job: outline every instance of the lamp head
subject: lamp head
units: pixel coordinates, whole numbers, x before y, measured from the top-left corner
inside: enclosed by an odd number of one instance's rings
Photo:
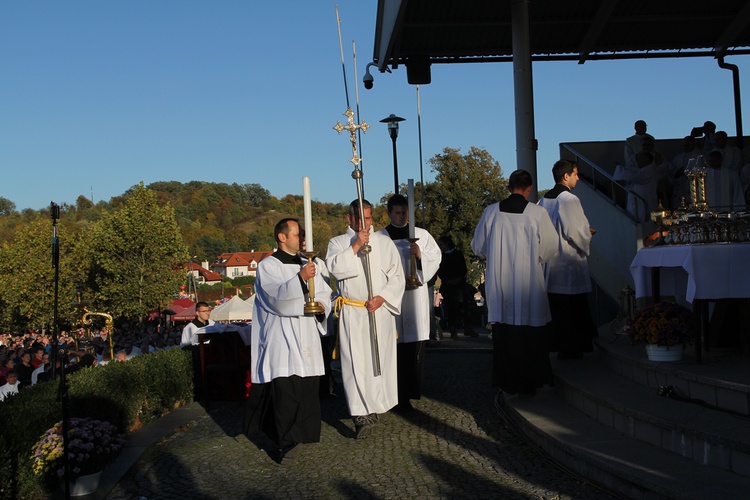
[[[392,114],[385,118],[379,121],[382,123],[386,123],[387,124],[390,137],[395,140],[397,138],[399,129],[399,122],[406,119],[399,117],[394,114]]]

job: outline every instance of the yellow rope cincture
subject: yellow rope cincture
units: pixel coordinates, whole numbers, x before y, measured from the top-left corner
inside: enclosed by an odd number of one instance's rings
[[[364,308],[366,303],[362,301],[346,298],[342,296],[338,296],[334,303],[334,315],[338,320],[342,308],[345,305],[356,307]],[[339,337],[337,334],[336,339],[336,344],[332,352],[332,359],[337,359],[338,355],[338,345]]]

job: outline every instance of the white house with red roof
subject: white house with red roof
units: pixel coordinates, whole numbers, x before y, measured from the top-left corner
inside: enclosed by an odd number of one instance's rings
[[[272,255],[273,251],[252,251],[248,252],[236,252],[224,253],[218,256],[215,262],[211,264],[211,270],[220,275],[232,279],[244,276],[255,276],[257,267],[260,261],[268,256]]]
[[[188,276],[192,275],[192,278],[196,284],[203,284],[212,285],[220,283],[223,281],[222,276],[218,273],[208,269],[208,262],[204,260],[201,264],[191,261],[188,264]]]

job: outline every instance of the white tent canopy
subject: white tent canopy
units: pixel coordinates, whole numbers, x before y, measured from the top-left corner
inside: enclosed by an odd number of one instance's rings
[[[252,320],[252,310],[253,306],[252,301],[244,301],[238,296],[236,295],[228,301],[214,308],[211,314],[211,319],[215,321],[235,321]]]

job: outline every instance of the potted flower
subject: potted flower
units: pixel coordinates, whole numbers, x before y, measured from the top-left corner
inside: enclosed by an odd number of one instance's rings
[[[106,465],[114,461],[121,451],[125,442],[125,438],[114,425],[108,422],[89,418],[70,418],[68,432],[68,458],[71,482],[93,474],[99,476]],[[36,445],[32,456],[34,473],[51,479],[56,478],[63,479],[65,473],[63,451],[63,431],[62,422],[58,422],[44,434]],[[83,494],[93,493],[96,489],[95,485],[92,491]],[[95,484],[98,486],[98,476]]]
[[[652,360],[664,361],[681,359],[683,349],[693,341],[693,316],[691,311],[673,302],[658,302],[640,310],[629,319],[626,329],[628,334],[634,342],[642,342],[646,343],[647,352]]]

